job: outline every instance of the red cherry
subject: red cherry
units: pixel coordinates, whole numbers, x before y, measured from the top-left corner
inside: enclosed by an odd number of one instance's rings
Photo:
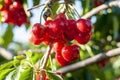
[[[62,73],[60,72],[55,72],[62,77],[63,77]]]
[[[77,24],[77,28],[80,32],[84,33],[88,33],[91,32],[92,28],[91,21],[90,21],[86,19],[79,19],[78,21],[77,19],[76,26]]]
[[[56,54],[55,53],[55,58],[57,62],[60,66],[65,66],[69,64],[69,62],[64,59],[61,53],[62,49],[64,46],[65,45],[60,42],[54,42],[53,45],[53,49],[55,50]]]
[[[43,42],[45,45],[49,45],[52,39],[49,35],[50,34],[44,33],[43,36]]]
[[[7,9],[5,9],[1,11],[2,19],[3,22],[9,22],[11,19],[11,14],[9,10]]]
[[[36,76],[36,80],[40,80],[40,78],[41,72],[39,72]]]
[[[61,51],[64,46],[64,44],[60,42],[57,41],[53,42],[53,48],[56,54],[58,52],[59,53],[60,52],[61,54]]]
[[[106,63],[106,62],[107,61],[103,60],[97,63],[102,67],[105,67]]]
[[[22,6],[20,2],[18,1],[14,1],[13,3],[13,7],[18,9],[22,8]]]
[[[80,44],[85,44],[90,40],[91,36],[92,33],[79,33],[75,38],[76,41]]]
[[[57,62],[60,66],[65,66],[69,64],[69,62],[64,59],[61,53],[56,53],[55,56],[55,58]]]
[[[64,13],[61,13],[57,14],[54,18],[54,20],[60,19],[63,20],[67,20],[67,19]]]
[[[78,46],[74,44],[75,45],[66,46],[62,48],[62,55],[65,60],[70,62],[78,59],[79,57],[79,50],[80,50],[79,46]]]
[[[76,35],[78,31],[76,25],[76,21],[74,20],[66,20],[65,24],[66,24],[65,30],[64,31],[65,33],[64,34],[68,41],[69,39],[69,41],[73,40]]]
[[[4,3],[8,6],[12,4],[12,0],[4,0]]]
[[[51,38],[56,39],[60,38],[63,32],[63,29],[65,25],[63,21],[59,20],[56,20],[52,21],[50,20],[46,22],[45,25],[45,32],[48,33]]]
[[[46,77],[46,73],[44,73],[44,79],[42,80],[49,80],[47,76]]]
[[[33,26],[32,31],[35,36],[39,38],[41,38],[42,37],[44,32],[43,27],[40,23],[35,23]]]
[[[102,5],[104,2],[104,0],[94,0],[94,6],[96,7]]]
[[[34,32],[30,32],[29,37],[29,41],[35,45],[39,45],[43,40],[43,38],[40,38],[40,39],[36,37],[33,33]]]

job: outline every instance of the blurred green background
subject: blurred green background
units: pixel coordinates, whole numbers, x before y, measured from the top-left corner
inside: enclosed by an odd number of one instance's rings
[[[80,61],[81,61],[97,54],[106,52],[115,48],[120,47],[120,8],[118,7],[112,7],[101,11],[97,14],[91,17],[90,20],[92,21],[93,25],[93,33],[90,41],[85,45],[78,45],[81,47],[80,54],[80,60],[77,61],[70,64],[73,64]],[[31,12],[27,12],[27,14],[29,17],[30,21],[30,25],[28,25],[24,24],[20,27],[5,23],[1,22],[1,15],[0,18],[0,48],[3,48],[11,53],[9,55],[16,56],[22,53],[26,50],[40,50],[45,51],[46,47],[47,46],[43,45],[36,46],[28,42],[28,33],[31,29],[34,23],[40,22],[40,15],[43,8],[43,7],[44,6],[40,7],[30,11]],[[113,57],[107,60],[103,60],[103,61],[78,70],[64,74],[64,80],[120,80],[120,56],[115,56],[117,57]],[[82,16],[87,13],[94,8],[95,8],[94,1],[96,0],[72,0],[75,8],[79,14],[81,16]],[[45,2],[47,0],[22,0],[25,10],[34,6]],[[8,59],[0,54],[0,65],[2,64],[10,61],[13,60],[12,58]],[[32,56],[34,63],[36,63],[38,61],[41,56],[42,55],[36,54],[40,52],[34,52],[32,53],[37,53]],[[55,3],[52,8],[53,13],[56,14],[56,10],[58,9],[61,4]],[[56,68],[58,69],[61,67],[55,63]],[[111,0],[104,0],[104,2],[113,1]],[[54,53],[52,59],[54,63]],[[42,20],[42,25],[44,22],[44,20]],[[61,0],[60,3],[64,1],[62,0]],[[0,3],[0,5],[4,5],[1,3]],[[1,1],[2,3],[2,0],[0,0]]]

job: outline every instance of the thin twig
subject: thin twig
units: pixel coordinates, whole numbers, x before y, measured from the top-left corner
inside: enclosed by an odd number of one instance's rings
[[[115,1],[111,1],[101,5],[93,9],[89,12],[83,16],[80,18],[82,18],[86,19],[91,17],[96,14],[102,10],[106,9],[110,7],[117,6],[115,7],[120,7],[120,1],[118,0],[113,0]]]
[[[42,72],[41,70],[41,80],[45,79],[44,78],[44,69],[46,68],[47,62],[49,58],[50,52],[51,54],[52,47],[52,43],[49,44],[51,45],[49,45],[45,54],[43,62],[41,68]]]
[[[81,68],[88,66],[103,60],[110,58],[115,56],[120,55],[120,48],[115,48],[117,49],[113,49],[105,53],[101,53],[93,57],[87,59],[74,64],[70,65],[67,66],[57,70],[59,72],[64,73],[62,74],[72,71],[74,71]]]
[[[28,11],[35,9],[42,6],[46,5],[50,3],[50,0],[47,0],[45,3],[37,5],[27,10]]]
[[[35,9],[42,6],[47,5],[44,3],[42,4],[40,4],[33,7],[27,10],[28,11]]]

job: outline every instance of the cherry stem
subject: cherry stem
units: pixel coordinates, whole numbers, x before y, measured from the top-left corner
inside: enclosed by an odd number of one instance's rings
[[[35,9],[42,6],[46,5],[50,3],[50,0],[47,0],[45,3],[37,5],[27,10],[28,11]]]
[[[27,10],[28,11],[32,10],[39,7],[46,5],[45,3],[41,4],[40,4],[33,7]]]
[[[47,49],[46,53],[44,54],[45,56],[44,55],[44,60],[41,67],[41,71],[42,75],[41,73],[41,79],[39,80],[43,80],[44,78],[44,70],[46,67],[49,57],[50,54],[52,49],[52,42],[51,42]]]

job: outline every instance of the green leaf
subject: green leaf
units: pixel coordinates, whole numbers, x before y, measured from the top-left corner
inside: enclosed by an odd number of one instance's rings
[[[11,68],[13,65],[13,61],[6,63],[1,65],[0,68],[0,72],[2,70]]]
[[[46,73],[47,77],[51,80],[63,80],[61,76],[55,73],[48,71]]]
[[[27,57],[30,58],[32,57],[32,51],[27,51],[26,54]]]
[[[43,54],[44,53],[36,53],[32,55],[31,60],[33,63],[34,64],[40,59],[42,58]]]
[[[21,71],[20,79],[18,80],[33,80],[33,68],[29,68],[27,69],[22,72]]]
[[[0,72],[0,80],[4,80],[7,74],[9,74],[9,71],[10,73],[13,69],[14,71],[14,68],[10,69],[8,69],[2,70]]]
[[[11,72],[6,76],[5,80],[19,80],[20,74],[20,67],[17,67],[16,69]]]
[[[33,5],[35,6],[39,4],[40,2],[40,0],[33,0]]]
[[[59,6],[59,3],[57,1],[56,3],[52,5],[52,11],[53,15],[56,15],[56,12]]]
[[[3,40],[4,38],[4,42],[3,46],[6,48],[11,41],[12,43],[13,35],[12,26],[11,25],[7,25],[9,26],[5,29],[7,29],[5,33],[4,32]]]
[[[117,16],[113,16],[113,29],[114,39],[117,39],[119,36],[119,19],[118,21]]]

